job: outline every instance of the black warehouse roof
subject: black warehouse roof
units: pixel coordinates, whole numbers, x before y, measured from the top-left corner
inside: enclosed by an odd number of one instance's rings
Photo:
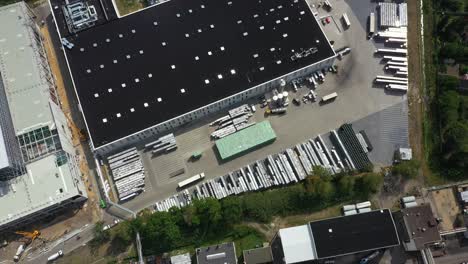
[[[309,223],[312,231],[314,243],[318,258],[322,259],[337,256],[378,249],[382,248],[386,248],[399,245],[399,239],[396,227],[390,210],[386,209],[382,209],[369,212],[317,221]]]
[[[311,11],[304,0],[172,0],[161,4],[66,37],[75,46],[66,52],[78,95],[94,147],[96,148],[214,102],[333,56],[333,51]],[[307,57],[294,55],[314,50]],[[61,15],[58,8],[54,15]]]

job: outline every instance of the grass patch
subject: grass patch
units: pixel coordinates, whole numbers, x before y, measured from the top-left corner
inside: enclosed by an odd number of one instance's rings
[[[114,0],[120,15],[121,16],[137,11],[146,7],[147,7],[147,2],[144,0]]]
[[[328,218],[339,216],[341,215],[341,209],[343,205],[351,203],[352,202],[344,202],[339,204],[338,204],[310,214],[305,214],[288,216],[283,218],[283,220],[286,226],[296,226],[305,224],[311,221],[313,221]]]

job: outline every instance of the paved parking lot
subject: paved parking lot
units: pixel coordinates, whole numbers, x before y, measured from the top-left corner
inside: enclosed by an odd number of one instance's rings
[[[205,172],[208,179],[225,174],[252,162],[278,152],[319,134],[324,134],[346,122],[356,122],[356,126],[360,129],[370,129],[377,123],[376,128],[369,133],[374,145],[382,149],[375,148],[371,156],[371,160],[385,165],[392,150],[378,143],[383,138],[388,140],[392,132],[382,125],[382,114],[374,114],[388,112],[392,114],[399,111],[399,115],[407,117],[406,95],[396,94],[387,94],[383,89],[371,87],[375,76],[383,73],[382,66],[379,58],[374,57],[375,44],[367,39],[366,25],[360,21],[367,20],[368,12],[360,11],[360,17],[356,17],[353,12],[356,7],[348,7],[349,3],[369,6],[374,5],[369,1],[334,1],[334,8],[331,14],[319,8],[319,17],[332,16],[335,22],[322,26],[329,39],[335,41],[334,48],[338,49],[347,46],[352,47],[352,52],[336,62],[339,70],[338,74],[328,74],[323,84],[319,85],[316,91],[319,98],[332,92],[338,92],[338,97],[334,102],[321,106],[317,103],[310,103],[297,106],[290,104],[287,114],[280,116],[271,116],[265,117],[263,110],[257,104],[257,111],[252,119],[258,122],[268,118],[277,135],[277,140],[272,144],[225,163],[219,163],[209,135],[213,129],[207,125],[218,117],[226,114],[227,110],[216,115],[175,131],[178,149],[168,154],[152,157],[150,153],[143,153],[143,160],[146,170],[146,191],[135,199],[128,201],[125,205],[132,209],[137,210],[153,205],[157,201],[167,197],[175,192],[177,183],[200,172]],[[407,119],[402,118],[396,121],[399,125],[399,133],[404,137],[394,140],[402,143],[407,135]],[[352,25],[349,29],[343,30],[340,20],[343,11],[347,12]],[[290,99],[299,98],[308,91],[310,87],[303,87],[298,93],[290,92]],[[193,162],[188,161],[191,154],[196,151],[200,151],[204,154],[200,160]],[[182,169],[185,172],[174,177],[174,173]],[[257,103],[256,100],[249,103]]]

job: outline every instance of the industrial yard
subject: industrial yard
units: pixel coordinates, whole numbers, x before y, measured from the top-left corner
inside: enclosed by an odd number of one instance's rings
[[[232,11],[233,17],[216,16],[208,18],[205,13],[214,9],[215,3],[205,2],[184,10],[173,0],[162,6],[144,10],[123,18],[107,17],[106,8],[99,5],[83,28],[75,28],[69,17],[75,10],[86,10],[87,1],[66,5],[57,0],[50,0],[51,9],[58,31],[73,87],[89,138],[89,145],[95,157],[97,180],[102,192],[101,208],[106,208],[105,200],[117,203],[135,213],[147,208],[153,211],[168,211],[172,206],[181,207],[197,199],[210,197],[222,199],[228,196],[283,186],[304,180],[316,165],[323,167],[333,174],[349,169],[363,171],[373,167],[375,171],[393,164],[395,149],[409,148],[408,117],[408,68],[406,30],[407,16],[396,16],[396,11],[406,14],[406,4],[381,4],[370,1],[325,1],[297,1],[285,7],[278,1],[272,1],[273,9],[256,3],[271,17],[251,13],[257,11],[244,1]],[[156,48],[151,43],[140,44],[152,30],[161,30]],[[273,25],[274,33],[259,37],[265,26],[250,25],[259,22]],[[219,11],[232,8],[232,2],[216,4]],[[178,22],[177,32],[167,31],[166,26],[174,21]],[[235,39],[224,31],[237,33]],[[169,16],[157,8],[167,8]],[[198,47],[194,50],[180,48],[186,46]],[[219,35],[218,41],[212,36],[213,32]],[[161,61],[154,67],[155,57]],[[95,206],[98,198],[91,198]]]
[[[367,39],[367,31],[364,26],[368,13],[361,13],[356,16],[351,11],[348,15],[353,26],[344,31],[339,24],[339,15],[335,15],[338,23],[321,25],[329,40],[334,42],[335,51],[345,47],[350,47],[352,52],[335,62],[339,73],[328,72],[323,82],[314,90],[318,98],[334,92],[338,93],[337,99],[329,104],[321,105],[317,102],[309,101],[298,106],[291,103],[284,115],[266,115],[259,99],[250,99],[244,103],[255,105],[256,111],[251,118],[252,122],[269,121],[277,136],[273,144],[268,145],[226,162],[220,162],[214,142],[209,136],[214,130],[209,124],[227,113],[230,108],[202,119],[194,124],[183,127],[174,132],[178,147],[174,151],[156,156],[148,152],[140,151],[146,172],[145,192],[124,204],[132,209],[153,208],[155,202],[170,196],[176,191],[178,182],[204,172],[206,181],[239,169],[258,160],[264,160],[267,156],[283,151],[318,135],[322,135],[327,144],[331,144],[328,135],[330,130],[339,128],[343,123],[353,123],[355,132],[365,130],[374,148],[369,154],[369,158],[376,165],[387,166],[392,163],[393,153],[392,149],[398,146],[408,146],[408,125],[406,95],[385,90],[381,87],[374,87],[373,82],[376,76],[385,74],[381,58],[374,56],[375,49],[384,45]],[[312,84],[304,82],[296,93],[291,84],[287,85],[290,101],[296,98],[300,100],[309,93]],[[336,5],[331,14],[340,14],[349,7]],[[190,160],[194,152],[202,152],[202,157],[197,160]],[[360,3],[359,6],[351,6],[351,8],[362,8],[364,4],[370,9],[373,3]],[[329,12],[319,8],[319,16],[330,16]]]

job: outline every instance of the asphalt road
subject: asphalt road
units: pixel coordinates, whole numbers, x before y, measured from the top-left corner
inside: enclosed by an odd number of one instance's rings
[[[26,252],[23,258],[23,263],[33,263],[38,264],[43,263],[47,263],[47,258],[61,249],[65,255],[82,246],[86,244],[93,239],[93,231],[94,225],[86,225],[81,228],[70,233],[64,236],[58,240],[50,243],[44,248],[39,249],[30,252]]]

